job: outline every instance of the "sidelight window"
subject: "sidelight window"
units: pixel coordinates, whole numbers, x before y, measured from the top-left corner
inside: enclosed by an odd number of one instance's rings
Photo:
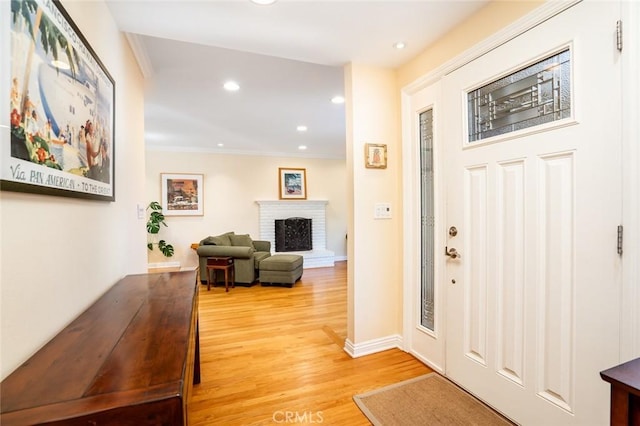
[[[421,195],[421,325],[434,332],[434,232],[435,228],[434,205],[433,135],[433,110],[429,109],[419,115],[420,129],[419,127],[420,149]]]

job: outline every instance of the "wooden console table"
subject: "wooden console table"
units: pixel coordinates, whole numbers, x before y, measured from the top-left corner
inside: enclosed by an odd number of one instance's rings
[[[132,275],[123,278],[83,313],[1,383],[0,408],[0,422],[3,426],[40,424],[71,425],[187,425],[187,407],[192,385],[200,382],[198,315],[198,289],[195,271]]]
[[[611,393],[610,426],[635,426],[640,425],[640,358],[638,358],[601,372],[601,378],[611,384]]]

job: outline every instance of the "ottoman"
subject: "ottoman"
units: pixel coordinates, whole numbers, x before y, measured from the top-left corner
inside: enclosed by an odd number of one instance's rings
[[[303,259],[302,255],[286,254],[271,256],[261,261],[259,265],[259,280],[263,286],[275,283],[284,284],[291,288],[295,282],[301,278],[303,271]]]

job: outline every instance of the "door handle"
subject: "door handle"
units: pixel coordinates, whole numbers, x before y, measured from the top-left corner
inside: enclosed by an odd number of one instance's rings
[[[445,247],[445,255],[451,257],[452,259],[461,258],[460,254],[459,254],[455,248],[450,248]]]

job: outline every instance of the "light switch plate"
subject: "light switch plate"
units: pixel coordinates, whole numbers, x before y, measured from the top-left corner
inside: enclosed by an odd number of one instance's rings
[[[139,204],[137,204],[137,218],[140,219],[144,219],[145,215],[145,209],[143,205]]]
[[[391,204],[389,203],[376,203],[374,207],[374,219],[389,219],[392,217],[391,214]]]

